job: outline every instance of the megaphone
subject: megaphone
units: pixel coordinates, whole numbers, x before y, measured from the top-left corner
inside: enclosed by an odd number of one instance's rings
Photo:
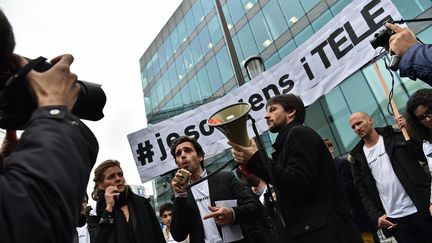
[[[207,121],[208,126],[217,128],[219,130],[227,137],[230,142],[238,144],[246,147],[250,145],[250,141],[248,136],[246,122],[247,122],[248,114],[251,108],[251,104],[241,102],[226,107],[219,110],[211,116]]]

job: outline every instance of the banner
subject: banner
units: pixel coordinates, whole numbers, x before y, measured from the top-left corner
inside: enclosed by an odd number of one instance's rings
[[[142,182],[147,181],[169,171],[177,168],[174,160],[170,153],[169,145],[172,140],[182,135],[195,137],[202,146],[207,158],[216,155],[229,147],[226,139],[221,132],[206,125],[206,120],[216,111],[226,106],[241,101],[250,103],[252,107],[250,114],[255,118],[260,134],[268,129],[264,117],[266,101],[274,95],[285,93],[292,93],[301,97],[305,105],[309,105],[325,94],[329,92],[337,85],[372,59],[379,54],[380,48],[374,50],[369,42],[378,31],[384,29],[383,24],[390,19],[401,19],[400,14],[390,0],[355,0],[304,43],[279,63],[244,85],[232,91],[221,98],[147,128],[132,133],[127,136]],[[254,135],[249,123],[249,134]]]

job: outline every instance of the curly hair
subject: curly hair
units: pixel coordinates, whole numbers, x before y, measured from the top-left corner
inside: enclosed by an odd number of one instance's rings
[[[201,156],[203,159],[205,154],[202,147],[195,138],[186,136],[181,136],[176,139],[172,141],[170,149],[171,149],[171,155],[173,156],[174,160],[176,163],[177,165],[175,153],[177,146],[185,142],[190,142],[194,148],[198,156]],[[200,162],[201,168],[205,169],[204,168],[204,162],[202,161]]]
[[[423,106],[432,107],[432,89],[420,89],[413,94],[409,99],[407,103],[406,112],[406,118],[407,128],[411,136],[416,139],[432,142],[432,129],[427,127],[416,117],[415,112],[418,106],[423,105]]]

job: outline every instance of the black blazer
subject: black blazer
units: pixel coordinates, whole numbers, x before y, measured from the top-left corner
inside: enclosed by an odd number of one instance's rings
[[[337,173],[333,159],[322,139],[317,133],[310,128],[294,121],[285,126],[278,136],[273,146],[275,150],[270,161],[270,168],[274,176],[275,181],[271,182],[258,152],[254,154],[248,164],[248,169],[257,176],[273,184],[278,191],[277,200],[283,217],[286,223],[285,229],[279,223],[278,237],[285,237],[280,242],[298,243],[302,242],[309,243],[317,242],[348,243],[362,242],[360,235],[355,225],[340,181]]]
[[[237,205],[239,206],[233,208],[236,218],[234,223],[239,224],[254,221],[259,217],[261,217],[262,211],[258,202],[249,194],[244,190],[236,177],[230,172],[221,172],[211,177],[208,180],[209,190],[211,205],[215,207],[215,201],[233,199],[237,199]],[[198,207],[189,188],[187,192],[187,198],[174,198],[174,202],[171,225],[171,234],[176,241],[183,241],[189,234],[191,243],[200,243],[204,242],[204,231],[202,221]],[[242,226],[242,232],[245,238],[238,242],[249,242],[248,231],[247,233]],[[220,227],[218,227],[220,233]]]
[[[34,111],[25,131],[22,136],[17,148],[6,160],[3,172],[0,176],[0,242],[44,242],[48,243],[71,242],[78,220],[79,212],[86,189],[91,170],[96,160],[98,149],[97,140],[90,130],[77,118],[69,113],[64,106],[38,108]],[[53,109],[57,109],[61,112],[49,112]]]

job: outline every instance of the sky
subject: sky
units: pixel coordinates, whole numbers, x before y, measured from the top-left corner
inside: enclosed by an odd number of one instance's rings
[[[142,184],[139,176],[126,135],[146,127],[144,103],[140,73],[139,60],[154,39],[180,4],[182,0],[127,0],[123,1],[103,0],[0,0],[0,7],[5,13],[14,29],[16,44],[15,53],[31,58],[43,56],[49,60],[59,55],[67,53],[74,55],[74,62],[71,67],[72,72],[77,74],[79,80],[88,81],[101,84],[107,96],[107,102],[104,109],[105,118],[96,122],[84,121],[93,131],[99,142],[99,152],[96,165],[107,159],[115,159],[120,161],[126,180],[128,184]],[[152,193],[150,182],[145,184],[148,193]],[[88,194],[93,190],[93,183],[89,183]],[[92,170],[90,181],[94,178]]]

